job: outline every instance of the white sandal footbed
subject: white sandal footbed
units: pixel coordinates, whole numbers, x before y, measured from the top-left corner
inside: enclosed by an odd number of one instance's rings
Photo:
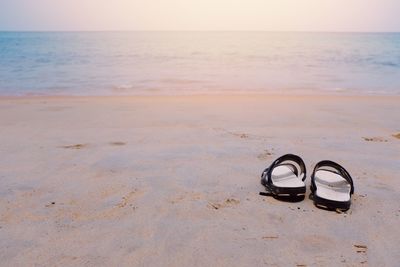
[[[303,160],[299,156],[291,154],[287,154],[282,156],[277,159],[267,168],[263,172],[261,176],[261,183],[266,187],[267,191],[275,195],[290,195],[291,197],[295,197],[300,195],[304,195],[306,191],[306,186],[304,182],[306,175],[306,168]]]
[[[347,181],[340,175],[336,173],[330,171],[324,170],[317,170],[314,175],[316,189],[314,193],[319,197],[330,200],[337,201],[345,202],[350,200],[350,195],[351,187],[348,181]]]
[[[351,203],[351,196],[354,192],[354,184],[351,176],[344,167],[332,161],[324,160],[317,163],[311,176],[311,190],[315,205],[331,209],[349,210]]]
[[[281,187],[285,187],[292,188],[301,187],[305,186],[305,184],[302,180],[303,177],[300,177],[296,175],[292,169],[286,165],[282,165],[275,167],[272,171],[271,175],[271,179],[274,186]]]

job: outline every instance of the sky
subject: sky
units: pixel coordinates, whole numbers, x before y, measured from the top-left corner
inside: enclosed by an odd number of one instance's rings
[[[43,31],[58,31],[93,30],[97,31],[118,30],[208,30],[272,31],[350,31],[373,32],[400,31],[400,0],[0,0],[0,30]]]

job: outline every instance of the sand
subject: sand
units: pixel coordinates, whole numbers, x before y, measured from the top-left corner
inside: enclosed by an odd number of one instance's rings
[[[7,266],[297,266],[397,266],[400,256],[400,140],[396,137],[400,132],[400,97],[366,96],[314,96],[220,95],[216,96],[91,97],[32,97],[0,98],[0,265]],[[355,192],[351,209],[343,214],[316,208],[310,199],[295,203],[282,201],[259,195],[263,188],[258,181],[261,171],[277,157],[286,153],[294,153],[304,157],[309,175],[317,161],[328,159],[341,163],[352,175],[355,182]],[[307,177],[307,188],[311,180]]]

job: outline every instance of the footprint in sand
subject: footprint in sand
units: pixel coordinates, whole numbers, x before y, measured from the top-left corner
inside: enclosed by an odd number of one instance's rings
[[[61,148],[70,149],[82,149],[88,147],[88,144],[84,144],[78,143],[80,144],[67,145],[61,146]],[[109,145],[114,146],[123,146],[127,144],[125,142],[117,141],[113,141],[115,142],[110,142]]]
[[[356,244],[353,245],[356,250],[357,253],[366,253],[368,248],[367,247],[366,245]]]
[[[117,207],[122,208],[130,204],[131,207],[132,205],[132,203],[135,198],[139,195],[141,195],[141,191],[140,193],[137,189],[134,189],[124,196],[122,198],[121,202],[116,205]]]
[[[368,142],[388,142],[388,140],[381,137],[363,137],[364,140]]]
[[[232,198],[229,198],[224,201],[225,202],[219,203],[214,203],[210,202],[208,205],[209,208],[217,210],[222,208],[235,206],[239,204],[240,202],[240,200]]]
[[[68,145],[62,146],[62,148],[69,149],[80,149],[85,148],[89,145],[85,144],[75,144],[73,145]]]
[[[183,194],[176,196],[168,200],[171,204],[175,204],[179,203],[183,201],[195,201],[200,200],[203,198],[203,194],[198,192],[184,192]]]
[[[249,137],[249,135],[245,133],[230,133],[233,135],[243,139],[248,139]]]
[[[110,142],[109,144],[113,146],[122,146],[127,144],[124,142],[118,141],[114,141],[116,142]]]
[[[250,135],[245,133],[235,132],[230,131],[223,128],[213,128],[213,130],[217,131],[221,131],[231,135],[237,137],[244,139],[249,139],[250,137]]]
[[[256,157],[260,160],[264,160],[268,159],[273,155],[275,154],[273,152],[266,149],[265,149],[263,153],[261,153]]]
[[[105,199],[118,193],[119,190],[115,189],[103,191],[99,194],[95,194],[91,201],[86,201],[72,200],[66,203],[58,205],[55,202],[47,205],[54,206],[55,218],[58,222],[69,221],[87,221],[108,220],[110,219],[117,220],[126,216],[132,215],[132,212],[138,209],[136,202],[139,198],[145,194],[145,191],[134,188],[122,194],[122,195],[120,200],[112,206],[103,204]],[[59,227],[65,227],[69,225],[59,225]]]

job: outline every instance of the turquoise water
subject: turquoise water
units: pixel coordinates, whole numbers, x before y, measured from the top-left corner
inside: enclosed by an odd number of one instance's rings
[[[177,94],[239,92],[318,93],[347,94],[379,94],[400,95],[400,33],[284,33],[262,32],[0,32],[0,95],[125,95],[148,94]]]

